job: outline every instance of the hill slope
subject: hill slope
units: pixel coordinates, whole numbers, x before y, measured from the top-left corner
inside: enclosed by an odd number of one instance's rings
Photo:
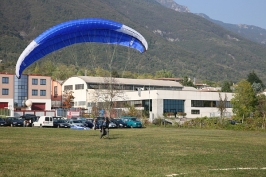
[[[145,37],[149,44],[149,48],[147,52],[141,55],[122,47],[108,47],[108,51],[100,45],[92,45],[90,44],[78,45],[64,49],[46,57],[40,61],[44,61],[50,59],[59,63],[73,64],[77,66],[96,67],[110,68],[110,59],[113,49],[117,51],[112,62],[112,68],[121,71],[126,70],[130,70],[134,72],[147,72],[154,73],[160,69],[172,70],[176,77],[181,77],[186,76],[216,81],[223,80],[228,80],[237,81],[242,78],[246,78],[247,74],[254,70],[263,81],[266,81],[264,74],[266,66],[265,60],[266,53],[265,46],[260,45],[250,41],[215,24],[199,16],[189,13],[181,13],[165,7],[160,4],[155,0],[112,0],[111,2],[106,0],[74,0],[66,2],[62,0],[41,0],[37,1],[25,0],[23,2],[14,0],[2,0],[0,3],[0,57],[5,67],[3,70],[7,71],[14,72],[15,65],[16,61],[20,54],[29,43],[32,40],[45,30],[59,23],[73,19],[84,18],[105,18],[121,22],[137,30]]]

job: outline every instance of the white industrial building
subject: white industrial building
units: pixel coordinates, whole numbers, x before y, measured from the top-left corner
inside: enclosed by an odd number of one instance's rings
[[[194,118],[208,116],[206,117],[215,116],[219,116],[219,112],[217,106],[219,103],[219,92],[211,92],[199,90],[192,87],[185,87],[178,82],[173,81],[146,79],[111,78],[114,79],[111,83],[117,85],[123,92],[123,97],[113,98],[113,102],[126,102],[143,110],[150,111],[150,117],[155,118],[162,117],[164,113],[174,113],[175,116],[178,113],[186,113],[186,118]],[[108,84],[105,77],[78,76],[76,77],[71,77],[64,82],[62,86],[62,91],[68,90],[73,91],[74,100],[73,101],[73,107],[86,109],[90,112],[92,105],[96,104],[95,92],[106,87]],[[232,116],[232,107],[229,101],[233,98],[233,93],[227,93],[221,92],[221,96],[223,100],[227,95],[226,112],[226,116]]]

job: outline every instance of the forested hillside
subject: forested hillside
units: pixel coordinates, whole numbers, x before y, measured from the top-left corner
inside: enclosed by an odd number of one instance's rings
[[[128,71],[139,73],[149,73],[153,74],[162,69],[172,71],[176,77],[182,77],[187,76],[192,78],[212,80],[212,81],[227,80],[236,82],[248,75],[251,71],[255,71],[261,79],[265,82],[266,78],[264,74],[266,66],[266,47],[250,41],[238,35],[223,29],[223,28],[199,16],[189,13],[180,13],[165,7],[160,4],[155,0],[114,0],[110,1],[104,0],[74,0],[70,1],[58,0],[25,0],[21,1],[13,0],[0,0],[0,60],[2,60],[0,72],[7,72],[14,73],[16,61],[26,46],[36,37],[47,29],[55,25],[69,20],[81,18],[104,18],[120,22],[140,32],[146,39],[149,45],[148,51],[142,54],[124,47],[120,47],[108,45],[90,44],[81,44],[65,48],[47,56],[36,63],[23,73],[34,73],[40,66],[42,73],[44,63],[50,61],[56,66],[62,63],[69,66],[74,66],[83,70],[88,70],[99,67],[109,70],[115,70],[119,72]]]

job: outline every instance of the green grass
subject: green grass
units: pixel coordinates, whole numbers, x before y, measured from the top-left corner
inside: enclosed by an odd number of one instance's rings
[[[246,131],[214,130],[167,128],[156,127],[137,129],[114,129],[110,130],[110,139],[100,139],[100,132],[92,130],[85,131],[81,130],[42,128],[28,128],[2,127],[0,131],[0,176],[83,176],[113,176],[117,177],[146,176],[164,176],[172,174],[176,174],[179,176],[202,176],[206,177],[211,176],[219,177],[238,176],[266,176],[266,132]],[[254,169],[238,169],[240,168],[256,168]],[[225,170],[227,167],[232,169]]]

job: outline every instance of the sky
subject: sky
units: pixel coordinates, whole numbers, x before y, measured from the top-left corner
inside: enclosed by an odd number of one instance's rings
[[[225,23],[236,24],[241,24],[252,25],[266,29],[266,0],[173,0],[180,5],[187,6],[191,13],[202,13],[206,15],[215,20],[221,21]]]

